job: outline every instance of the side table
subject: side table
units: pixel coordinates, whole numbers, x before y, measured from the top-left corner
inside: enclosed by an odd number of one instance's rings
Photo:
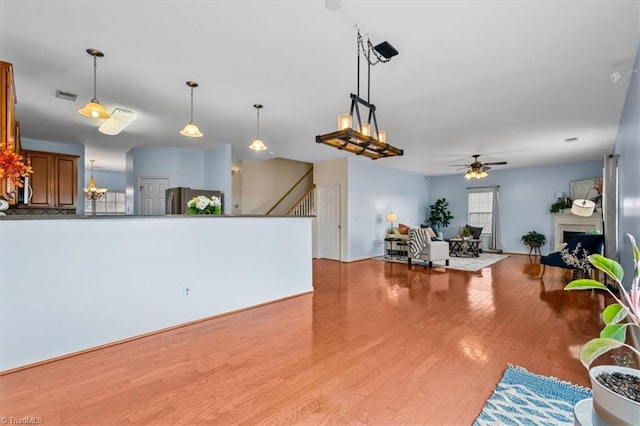
[[[479,257],[479,245],[481,241],[480,239],[471,239],[453,238],[448,240],[449,244],[449,255],[453,257]]]

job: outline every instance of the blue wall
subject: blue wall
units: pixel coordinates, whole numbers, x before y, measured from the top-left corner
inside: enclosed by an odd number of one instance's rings
[[[233,205],[231,183],[231,175],[232,149],[230,143],[204,152],[204,185],[201,189],[221,190],[224,194],[224,209],[223,213],[227,214],[231,214]]]
[[[429,183],[426,176],[415,173],[402,171],[381,166],[379,162],[357,158],[348,158],[348,199],[347,203],[348,231],[348,242],[346,260],[351,261],[383,255],[384,248],[383,243],[389,224],[385,220],[386,214],[392,211],[398,215],[398,222],[416,226],[425,222],[429,196]]]
[[[602,176],[603,160],[540,167],[498,170],[492,170],[487,178],[477,181],[465,180],[462,173],[457,175],[430,177],[430,205],[437,199],[444,197],[448,200],[454,218],[448,228],[444,231],[445,237],[452,237],[457,231],[458,227],[467,223],[467,187],[500,186],[500,212],[503,250],[507,252],[528,253],[527,249],[520,240],[521,236],[532,230],[542,233],[547,237],[547,242],[542,248],[542,253],[548,253],[550,247],[555,247],[553,232],[553,218],[548,208],[556,199],[553,194],[559,190],[569,195],[569,182]]]
[[[626,234],[629,233],[635,237],[637,242],[640,243],[640,68],[640,46],[639,46],[634,65],[635,73],[629,73],[630,81],[625,103],[618,130],[614,153],[619,155],[618,165],[619,177],[619,203],[618,207],[619,217],[619,252],[620,260],[626,272],[625,285],[630,285],[633,268],[633,256],[630,242]]]
[[[101,188],[106,188],[110,191],[125,191],[125,173],[119,172],[113,172],[98,170],[94,170],[93,174],[96,181],[96,185]],[[91,175],[91,168],[85,170],[85,182],[84,186],[87,187],[89,179]]]
[[[189,187],[195,189],[212,189],[225,191],[225,207],[230,205],[231,200],[227,200],[227,193],[231,199],[231,146],[225,145],[203,152],[198,150],[183,148],[157,147],[140,147],[131,149],[127,156],[127,178],[127,193],[131,192],[134,214],[138,214],[137,200],[139,195],[138,178],[169,178],[169,187]]]

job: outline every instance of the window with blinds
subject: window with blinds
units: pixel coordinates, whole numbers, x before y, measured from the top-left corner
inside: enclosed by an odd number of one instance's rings
[[[492,232],[492,214],[493,198],[494,188],[470,188],[468,191],[468,215],[467,222],[469,225],[483,228],[483,234]]]
[[[125,192],[112,191],[108,191],[103,198],[95,201],[96,209],[96,215],[123,215],[126,213],[125,200]],[[92,200],[85,200],[85,215],[90,215],[93,213],[92,208]]]

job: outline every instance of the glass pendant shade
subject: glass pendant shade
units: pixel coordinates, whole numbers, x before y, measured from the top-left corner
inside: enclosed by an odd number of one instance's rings
[[[191,122],[189,122],[180,132],[181,135],[188,137],[192,137],[196,138],[203,137],[203,133],[201,132],[195,123]]]
[[[93,69],[94,73],[93,78],[93,97],[82,109],[78,110],[78,113],[83,116],[90,118],[97,118],[106,119],[110,117],[110,115],[97,99],[97,57],[104,57],[103,53],[96,49],[90,48],[85,51],[93,57]]]
[[[361,126],[361,133],[365,135],[366,136],[370,136],[370,124],[368,123],[362,123]]]
[[[340,114],[338,117],[338,130],[343,130],[348,129],[352,127],[352,116],[349,114]]]
[[[257,116],[256,127],[256,131],[257,135],[248,148],[254,151],[263,151],[267,150],[267,146],[264,143],[260,138],[259,131],[259,114],[260,110],[264,106],[260,104],[254,104],[253,106],[256,110]]]
[[[377,136],[377,140],[382,143],[386,143],[386,131],[383,130],[379,130]]]
[[[106,110],[99,102],[97,99],[93,99],[86,104],[83,108],[78,111],[83,116],[91,118],[101,118],[105,119],[110,117],[110,114]]]
[[[261,139],[255,139],[251,144],[249,147],[251,150],[258,151],[262,151],[267,150],[267,148]]]
[[[188,137],[197,138],[203,137],[203,133],[199,129],[193,120],[193,89],[199,87],[198,83],[194,81],[188,81],[185,83],[190,89],[190,94],[191,98],[190,107],[190,121],[185,126],[179,133],[184,136]]]

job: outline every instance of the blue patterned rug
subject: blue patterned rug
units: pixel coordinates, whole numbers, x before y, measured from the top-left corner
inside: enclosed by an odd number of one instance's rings
[[[493,393],[485,404],[479,416],[474,420],[474,425],[570,425],[574,425],[573,406],[579,401],[592,396],[589,389],[550,377],[534,374],[521,367],[509,365]]]

